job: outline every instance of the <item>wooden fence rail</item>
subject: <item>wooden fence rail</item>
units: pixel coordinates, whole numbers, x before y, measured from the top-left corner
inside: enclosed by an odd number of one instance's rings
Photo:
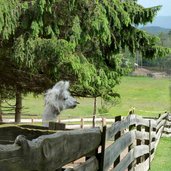
[[[58,119],[57,121],[58,123],[62,123],[66,125],[65,128],[67,129],[71,129],[88,128],[92,126],[92,124],[93,118],[71,118],[69,119]],[[100,118],[95,118],[95,121],[96,127],[99,126],[103,126],[107,124],[110,125],[114,122],[115,122],[115,119],[114,118],[112,119],[101,117],[102,118],[98,117]],[[29,124],[42,123],[42,119],[30,118],[32,119],[21,119],[21,123],[25,124]],[[14,119],[3,119],[3,123],[14,123]]]
[[[18,126],[4,127],[0,127],[0,171],[11,171],[15,170],[20,171],[29,171],[33,170],[38,171],[57,171],[61,170],[70,171],[109,171],[107,170],[118,171],[132,170],[139,171],[145,171],[149,170],[151,161],[153,160],[157,146],[161,136],[167,136],[171,137],[171,114],[165,113],[154,119],[145,119],[139,116],[133,114],[121,119],[121,115],[114,119],[115,122],[109,127],[104,125],[102,129],[95,127],[97,128],[82,129],[74,130],[56,131],[55,123],[51,125],[52,130],[43,130],[43,127],[24,127]],[[74,161],[83,157],[84,156],[87,158],[76,166],[74,165],[69,168],[65,166]]]
[[[19,135],[15,140],[14,144],[8,145],[0,145],[0,165],[1,171],[11,171],[15,170],[20,171],[29,171],[34,170],[47,171],[51,171],[60,168],[64,165],[77,159],[89,153],[98,148],[101,140],[101,133],[99,128],[95,128],[91,129],[76,130],[72,131],[59,132],[49,135],[44,135],[40,136],[36,139],[30,141],[25,138],[25,136]]]

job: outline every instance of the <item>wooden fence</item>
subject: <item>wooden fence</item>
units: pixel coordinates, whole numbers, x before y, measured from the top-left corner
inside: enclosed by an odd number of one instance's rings
[[[168,115],[164,128],[162,135],[162,136],[167,137],[171,137],[171,115]]]
[[[165,123],[165,118],[169,115],[163,114],[156,120],[149,119],[144,119],[141,117],[134,115],[130,115],[122,121],[120,117],[117,118],[118,121],[108,128],[103,128],[104,139],[103,142],[103,146],[106,146],[106,142],[113,139],[112,143],[109,147],[105,148],[103,158],[102,166],[102,170],[106,171],[107,170],[118,171],[131,170],[133,169],[139,171],[145,171],[149,169],[152,158],[153,159],[155,151],[162,133]]]
[[[86,128],[90,128],[92,126],[93,118],[70,118],[68,119],[58,119],[57,121],[58,123],[62,123],[65,124],[65,128],[68,129],[73,129]],[[115,119],[114,118],[112,119],[101,117],[97,117],[99,118],[95,118],[95,123],[96,127],[98,126],[102,127],[101,126],[107,125],[105,124],[111,125],[114,121],[115,123]],[[30,124],[42,123],[42,119],[32,118],[30,119],[21,119],[21,123],[25,124],[29,124],[32,123]],[[3,122],[6,123],[14,123],[14,119],[3,119]]]
[[[167,112],[156,119],[145,119],[136,115],[130,115],[125,118],[121,118],[121,116],[116,117],[114,123],[109,127],[103,126],[102,130],[99,128],[95,128],[71,130],[56,132],[49,130],[37,130],[44,127],[36,127],[31,129],[18,126],[13,126],[11,130],[8,126],[8,134],[6,134],[7,128],[4,127],[0,128],[0,140],[8,141],[11,143],[0,145],[0,171],[11,171],[15,170],[20,171],[32,171],[30,170],[39,171],[57,171],[61,170],[70,171],[106,171],[110,170],[115,171],[135,170],[140,171],[146,171],[150,168],[150,164],[153,158],[159,141],[162,134],[169,136],[171,135],[171,115],[170,116]],[[85,155],[85,161],[81,160],[80,164],[75,166],[74,161],[84,157]],[[24,135],[17,136],[17,132]]]

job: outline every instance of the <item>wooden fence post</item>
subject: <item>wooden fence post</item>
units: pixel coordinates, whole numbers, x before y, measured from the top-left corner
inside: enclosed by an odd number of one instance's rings
[[[100,157],[99,161],[100,159],[99,166],[99,171],[104,171],[104,164],[105,152],[106,138],[106,131],[107,127],[105,126],[104,125],[102,133],[101,148],[101,153]]]
[[[152,138],[152,132],[156,132],[156,128],[155,128],[151,126],[151,143],[154,142],[156,143],[156,138],[153,136]],[[152,161],[152,156],[154,153],[155,152],[155,148],[154,147],[151,151],[151,159]],[[154,157],[154,156],[153,155],[153,157]]]
[[[65,130],[66,126],[66,124],[62,123],[53,122],[49,122],[49,129],[52,130]]]
[[[58,118],[58,123],[61,123],[61,119],[59,114],[57,118]]]
[[[138,164],[143,162],[143,156],[139,156],[141,157],[137,158],[137,162],[136,163]],[[138,139],[137,139],[137,146],[140,145],[144,144],[142,142],[142,140]],[[142,126],[140,125],[137,126],[137,131],[141,131],[140,132],[142,131]]]
[[[119,164],[120,160],[120,154],[118,157],[114,162],[113,167],[115,167]],[[115,135],[114,140],[115,141],[121,137],[121,131],[120,131]],[[115,118],[115,122],[121,121],[121,116],[116,116]]]
[[[81,118],[81,123],[80,128],[82,128],[83,130],[84,126],[84,118]]]
[[[49,122],[49,129],[51,130],[55,130],[55,122]]]
[[[150,127],[149,126],[145,126],[145,132],[148,132],[150,135]],[[148,145],[149,147],[150,142],[150,138],[149,140],[145,140],[145,145]],[[144,159],[145,161],[149,156],[149,154],[145,154]]]
[[[102,118],[102,127],[106,126],[106,118]]]
[[[152,129],[151,124],[151,120],[149,120],[149,171],[151,167],[151,149],[152,135],[151,136]]]
[[[166,125],[167,121],[168,119],[169,121],[168,116],[169,115],[166,111],[165,113],[167,113],[167,117],[164,118],[165,121],[164,124],[161,135],[161,138],[163,133],[164,133],[164,129]]]
[[[135,160],[131,163],[130,164],[128,167],[128,171],[132,170],[134,168],[136,160],[135,162]],[[134,148],[134,142],[128,147],[128,151],[129,151]],[[129,127],[129,131],[130,131],[136,126],[134,125],[130,125]]]

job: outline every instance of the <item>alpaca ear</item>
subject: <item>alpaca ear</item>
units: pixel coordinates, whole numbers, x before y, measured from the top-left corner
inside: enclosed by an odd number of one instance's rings
[[[69,81],[65,81],[64,84],[64,89],[67,89],[65,90],[69,89],[70,83],[69,85]]]
[[[65,84],[64,81],[60,81],[56,83],[53,87],[53,89],[60,89],[65,86],[63,85]]]
[[[57,89],[62,92],[63,91],[67,90],[69,87],[69,81],[60,81],[54,85],[52,89]]]

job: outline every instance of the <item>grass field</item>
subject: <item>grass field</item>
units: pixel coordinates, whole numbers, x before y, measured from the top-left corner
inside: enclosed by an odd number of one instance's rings
[[[161,138],[161,139],[158,146],[155,154],[154,159],[152,162],[151,169],[150,171],[171,171],[171,161],[170,163],[171,155],[171,139],[169,138]]]
[[[113,108],[111,110],[111,114],[117,114],[125,115],[130,107],[135,107],[135,112],[138,114],[145,116],[155,116],[165,111],[169,111],[170,107],[169,86],[170,82],[169,79],[156,79],[149,77],[124,77],[121,84],[117,87],[118,91],[121,95],[121,103]]]
[[[103,116],[110,117],[120,115],[127,115],[130,108],[135,106],[135,113],[139,115],[146,116],[158,116],[158,114],[167,111],[169,111],[170,107],[169,86],[170,82],[169,79],[156,79],[148,77],[123,77],[121,84],[116,87],[117,92],[119,92],[121,96],[120,103],[110,108],[109,113],[104,114],[100,115]],[[38,97],[34,97],[30,94],[23,98],[23,106],[24,106],[22,118],[32,117],[33,118],[40,118],[43,111],[44,106],[43,95],[39,95]],[[80,103],[74,110],[67,110],[63,111],[61,117],[87,117],[92,116],[93,110],[93,99],[87,98],[77,98]],[[100,99],[98,99],[98,106],[100,109],[101,105]],[[2,117],[14,117],[9,115],[5,115]],[[15,103],[11,101],[10,103]]]

